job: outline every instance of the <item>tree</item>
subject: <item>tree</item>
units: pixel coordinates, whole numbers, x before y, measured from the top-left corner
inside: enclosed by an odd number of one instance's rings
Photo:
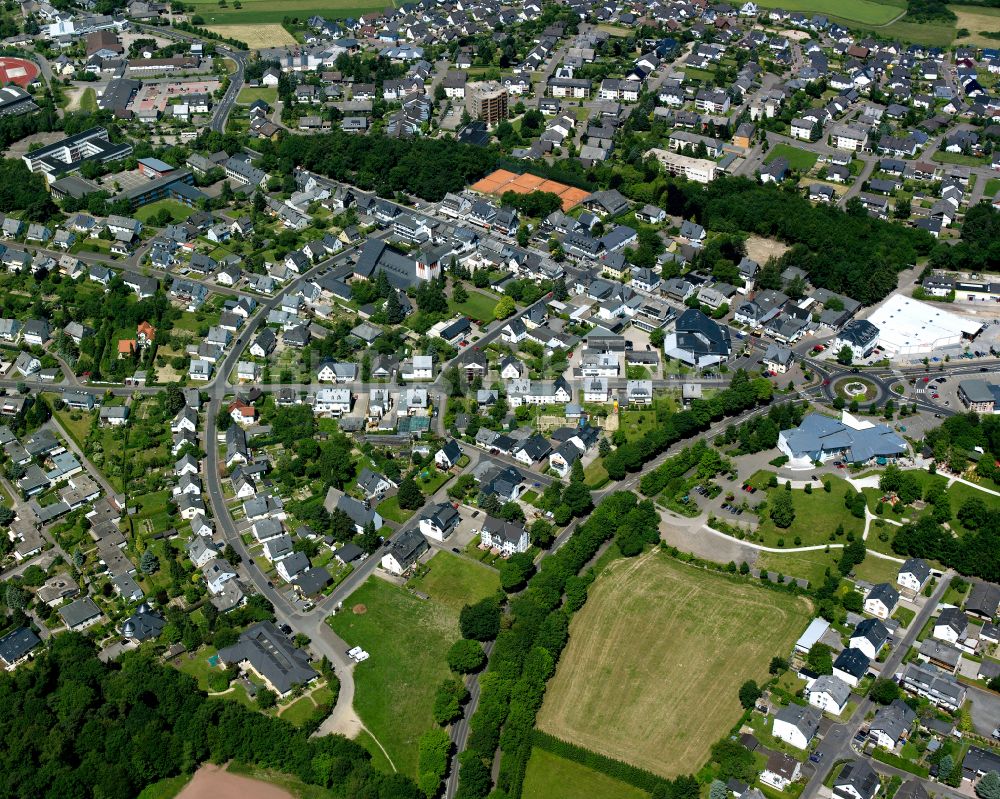
[[[885,678],[880,678],[875,680],[870,689],[868,695],[871,700],[882,705],[889,705],[900,696],[900,690],[898,685],[895,681]]]
[[[418,754],[417,782],[420,789],[428,799],[433,799],[440,791],[441,782],[448,770],[449,755],[451,750],[451,740],[448,732],[439,728],[426,731],[419,739]]]
[[[790,492],[774,492],[771,496],[771,507],[769,513],[771,519],[777,527],[784,529],[790,527],[795,518],[795,512],[792,498]]]
[[[954,770],[955,766],[954,760],[950,754],[945,754],[938,763],[938,780],[942,782],[946,782]]]
[[[487,660],[481,644],[478,641],[464,638],[457,641],[452,645],[447,654],[447,662],[452,671],[461,674],[468,674],[480,670]]]
[[[514,301],[510,296],[504,296],[497,303],[494,310],[494,315],[495,319],[500,320],[508,318],[515,312],[516,308]]]
[[[524,586],[528,579],[534,572],[533,558],[529,552],[523,553],[515,553],[500,565],[500,584],[504,591],[511,592],[519,590]]]
[[[147,548],[143,553],[140,559],[140,568],[143,573],[149,575],[155,573],[159,568],[159,562],[157,557],[151,548]]]
[[[410,510],[414,510],[422,506],[424,502],[424,496],[412,477],[406,477],[401,480],[397,492],[397,500],[400,508]]]
[[[748,680],[742,684],[739,690],[739,698],[741,705],[744,709],[749,709],[753,707],[757,700],[761,695],[761,691],[756,682],[752,680]]]
[[[461,717],[462,713],[461,705],[468,699],[469,694],[461,680],[447,679],[440,685],[435,695],[433,714],[435,721],[442,725],[451,723]]]
[[[486,641],[493,640],[500,631],[500,607],[496,597],[487,597],[472,605],[465,605],[460,612],[460,629],[463,637],[478,641]]]
[[[836,356],[837,362],[845,366],[850,365],[853,361],[853,349],[848,345],[844,345],[838,352]]]
[[[275,692],[265,687],[258,689],[255,698],[256,703],[259,708],[263,710],[269,709],[275,705],[277,701],[277,696]]]
[[[977,795],[982,799],[1000,799],[1000,774],[996,771],[989,771],[980,780],[975,789]]]
[[[729,792],[726,784],[720,780],[713,780],[710,787],[709,799],[727,799]]]
[[[833,666],[832,650],[827,644],[818,643],[813,645],[806,657],[806,662],[810,669],[819,674],[832,674]]]
[[[405,319],[405,313],[397,292],[391,291],[386,301],[385,308],[387,321],[391,324],[396,325],[400,324]]]
[[[533,522],[529,530],[533,546],[548,547],[554,539],[554,528],[552,524],[542,517]]]
[[[776,656],[772,658],[769,667],[769,673],[773,675],[783,672],[789,668],[789,664],[787,660],[780,657]]]
[[[11,582],[6,585],[5,600],[8,607],[16,611],[24,611],[27,606],[29,595],[25,590],[15,583]]]

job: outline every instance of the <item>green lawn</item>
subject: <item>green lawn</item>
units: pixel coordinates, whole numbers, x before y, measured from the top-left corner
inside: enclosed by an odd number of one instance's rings
[[[215,669],[207,663],[209,658],[216,655],[217,651],[212,647],[203,647],[193,653],[184,652],[171,663],[180,671],[193,677],[197,680],[199,687],[203,690],[209,690],[208,681],[208,674]]]
[[[799,488],[791,492],[796,516],[788,529],[777,528],[765,509],[757,531],[763,538],[762,543],[768,546],[779,546],[778,541],[783,538],[786,547],[797,546],[793,543],[796,536],[801,539],[801,546],[825,544],[838,525],[842,523],[845,533],[851,532],[860,535],[864,527],[864,521],[851,515],[844,505],[844,493],[849,487],[845,480],[838,478],[829,478],[833,489],[828,493],[821,488],[815,489],[809,494]],[[773,497],[777,492],[786,490],[779,480],[779,487],[769,490],[768,497]],[[759,492],[748,500],[753,504],[763,499]],[[843,537],[831,543],[846,543]]]
[[[242,8],[236,9],[233,3],[222,9],[215,0],[193,0],[190,4],[204,19],[206,24],[227,25],[252,25],[256,23],[281,23],[286,16],[304,20],[317,13],[329,18],[357,17],[370,12],[380,12],[394,4],[380,0],[291,0],[277,4],[269,0],[242,0]]]
[[[798,11],[832,15],[845,20],[876,25],[883,25],[896,17],[905,10],[905,2],[892,0],[877,2],[873,0],[761,0],[758,4],[761,8],[782,8],[788,11]]]
[[[624,432],[628,441],[640,439],[652,430],[657,425],[656,410],[630,410],[620,412],[620,427]]]
[[[277,88],[263,86],[261,87],[245,87],[240,90],[237,99],[237,103],[249,105],[258,100],[263,100],[273,107],[277,99]]]
[[[370,653],[370,658],[355,668],[356,691],[354,706],[365,725],[384,747],[398,770],[412,777],[416,772],[418,739],[422,733],[434,726],[432,711],[436,688],[450,673],[446,660],[447,649],[460,637],[457,610],[438,602],[419,599],[408,591],[376,578],[370,578],[352,596],[342,612],[327,619],[335,632],[351,646],[360,645]],[[365,611],[359,615],[353,612],[361,604]]]
[[[479,562],[444,551],[440,551],[431,558],[427,565],[427,571],[408,582],[408,587],[426,594],[436,601],[458,612],[465,604],[471,604],[496,592],[499,587],[499,575],[497,571]]]
[[[480,323],[491,322],[494,318],[494,311],[497,303],[496,299],[477,291],[468,291],[468,299],[462,303],[457,303],[452,300],[448,302],[450,312],[467,316]]]
[[[609,476],[601,458],[597,458],[589,465],[584,469],[585,483],[589,488],[596,489],[605,485],[609,480]]]
[[[764,162],[768,165],[780,156],[786,159],[791,169],[801,172],[807,172],[812,169],[818,158],[816,154],[811,152],[790,146],[785,144],[779,143],[770,148]]]
[[[430,467],[417,475],[416,482],[421,491],[427,496],[431,496],[452,477],[450,472],[441,471],[434,467]]]
[[[984,199],[991,200],[1000,190],[1000,178],[991,178],[986,183],[984,187]]]
[[[398,497],[394,494],[377,505],[376,510],[383,518],[400,524],[405,522],[412,516],[414,511],[401,509],[398,503]]]
[[[193,213],[195,209],[187,206],[175,200],[169,199],[162,199],[142,207],[137,210],[134,215],[137,219],[145,224],[154,216],[158,214],[161,210],[166,209],[170,212],[173,222],[177,223],[185,220]]]
[[[988,163],[986,159],[966,155],[959,153],[952,153],[940,150],[933,153],[932,160],[939,163],[953,164],[973,167],[986,165]]]
[[[80,100],[80,111],[97,112],[97,99],[95,90],[92,88],[86,88],[82,94]]]
[[[697,80],[705,82],[713,82],[715,77],[714,73],[707,70],[691,67],[684,68],[684,76],[690,80]]]
[[[808,580],[812,586],[822,585],[825,577],[825,572],[827,568],[835,569],[841,554],[841,550],[834,549],[827,553],[821,550],[789,553],[779,553],[761,552],[755,565],[762,570],[773,571],[780,574]]]
[[[585,796],[595,799],[645,799],[649,796],[646,792],[575,762],[563,758],[541,749],[534,748],[528,763],[522,791],[523,799],[575,799]]]
[[[927,23],[909,22],[904,19],[883,27],[873,28],[866,28],[873,32],[890,39],[899,39],[929,46],[947,47],[954,41],[957,31],[956,24],[952,22],[941,22]],[[867,26],[858,26],[865,29]]]
[[[316,706],[312,699],[308,696],[303,696],[298,699],[281,712],[280,717],[297,727],[301,726],[311,719],[316,710]]]

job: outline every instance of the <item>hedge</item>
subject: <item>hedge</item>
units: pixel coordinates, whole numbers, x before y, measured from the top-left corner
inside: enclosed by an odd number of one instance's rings
[[[922,778],[927,778],[929,775],[929,769],[886,751],[880,747],[875,746],[870,755],[879,761],[916,775]]]
[[[594,752],[565,741],[536,729],[533,731],[532,742],[535,747],[584,766],[607,776],[651,793],[659,787],[669,787],[669,781],[662,777],[639,767]]]

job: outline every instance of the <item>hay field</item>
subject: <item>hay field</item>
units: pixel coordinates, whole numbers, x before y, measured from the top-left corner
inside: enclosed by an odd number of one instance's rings
[[[293,36],[284,29],[281,24],[273,23],[238,24],[226,24],[218,25],[208,22],[210,18],[206,16],[207,27],[222,36],[246,43],[251,50],[288,45],[295,45],[296,41]]]
[[[216,0],[190,0],[189,4],[195,7],[194,13],[203,16],[206,26],[221,25],[247,25],[263,23],[273,23],[280,24],[285,17],[305,20],[314,15],[320,15],[330,19],[357,17],[367,13],[378,13],[395,6],[393,2],[385,0],[240,0],[240,9],[231,1],[221,8]],[[858,2],[865,2],[868,0],[854,0]]]
[[[810,618],[806,599],[787,596],[743,581],[682,564],[654,551],[637,559],[615,560],[594,582],[587,603],[571,622],[569,642],[548,690],[537,722],[540,730],[605,755],[620,759],[667,777],[694,771],[708,758],[710,747],[741,715],[737,689],[747,678],[764,682],[771,657],[787,655]]]
[[[996,8],[974,6],[948,5],[949,9],[957,15],[956,29],[967,29],[971,35],[956,39],[956,45],[974,44],[979,46],[995,48],[1000,46],[1000,40],[987,37],[981,34],[1000,32],[1000,9]]]

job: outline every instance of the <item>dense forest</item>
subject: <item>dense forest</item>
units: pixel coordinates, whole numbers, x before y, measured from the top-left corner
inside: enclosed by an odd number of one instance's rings
[[[493,150],[459,143],[452,139],[396,139],[378,135],[356,137],[338,130],[318,136],[287,135],[276,145],[264,145],[265,157],[261,167],[271,172],[275,167],[282,173],[290,174],[295,166],[300,166],[335,179],[349,182],[365,190],[373,190],[383,196],[389,196],[400,190],[433,202],[442,199],[446,193],[460,191],[492,169],[497,156]]]
[[[799,194],[756,183],[744,178],[721,178],[706,186],[672,181],[662,199],[668,212],[691,219],[716,232],[745,232],[774,237],[793,246],[781,261],[802,268],[814,285],[845,294],[866,304],[874,304],[896,288],[898,272],[915,263],[918,257],[930,253],[936,243],[929,233],[870,218],[863,208],[849,202],[847,211],[811,203]]]
[[[0,768],[0,799],[28,797],[132,799],[146,786],[161,779],[196,769],[200,763],[236,760],[293,774],[308,783],[328,787],[332,796],[380,799],[416,799],[421,795],[410,779],[398,774],[386,775],[374,769],[363,747],[338,735],[314,738],[285,721],[248,709],[236,702],[207,698],[191,677],[159,663],[145,651],[128,652],[116,663],[99,662],[93,643],[78,634],[68,633],[56,637],[31,667],[0,675]]]
[[[968,210],[962,227],[961,240],[953,246],[941,245],[934,250],[930,260],[932,266],[939,269],[975,272],[990,271],[1000,271],[1000,213],[987,202],[982,202]]]

